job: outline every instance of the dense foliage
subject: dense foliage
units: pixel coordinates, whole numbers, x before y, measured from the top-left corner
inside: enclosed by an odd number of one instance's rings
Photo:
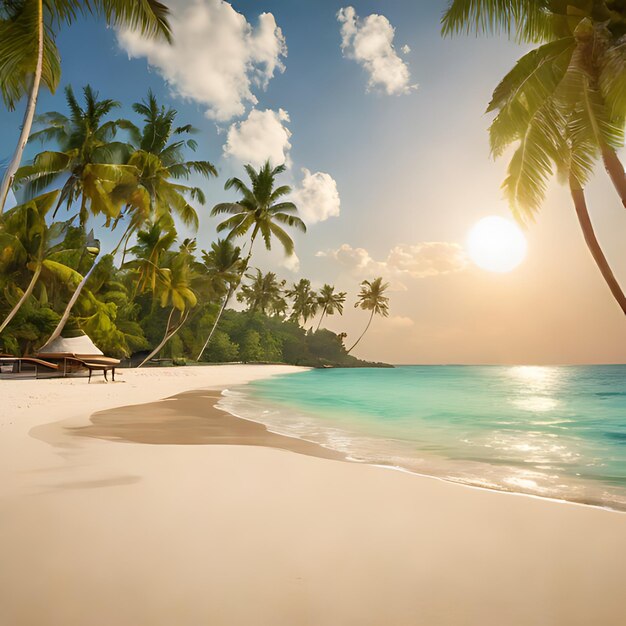
[[[132,107],[140,122],[112,117],[120,103],[104,99],[87,85],[81,104],[70,87],[66,91],[67,114],[53,111],[36,118],[31,142],[44,142],[44,149],[16,172],[14,190],[24,200],[0,216],[0,351],[23,355],[35,352],[55,337],[86,333],[105,353],[142,365],[158,358],[170,360],[287,362],[314,365],[360,365],[358,359],[348,356],[341,337],[320,328],[325,317],[342,313],[347,294],[325,284],[318,294],[304,278],[289,287],[273,273],[250,268],[256,237],[269,250],[276,241],[289,256],[295,250],[289,229],[307,230],[294,203],[288,200],[291,188],[277,181],[286,168],[265,163],[259,170],[245,166],[250,185],[235,177],[227,181],[224,188],[238,191],[239,201],[215,204],[211,214],[226,217],[216,228],[226,236],[211,243],[209,250],[198,250],[195,238],[179,240],[177,226],[198,229],[198,213],[206,202],[205,189],[187,182],[207,183],[218,174],[211,163],[191,156],[198,148],[191,125],[180,124],[176,110],[160,105],[152,93]],[[375,300],[383,295],[371,291],[372,284],[386,289],[380,280],[362,284],[362,290]],[[105,250],[95,236],[114,232],[113,243]],[[227,308],[230,302],[241,302],[246,310],[238,313]],[[386,316],[386,297],[381,308],[366,309]],[[318,313],[317,332],[312,332],[312,322]],[[94,223],[100,231],[95,234],[87,228]]]

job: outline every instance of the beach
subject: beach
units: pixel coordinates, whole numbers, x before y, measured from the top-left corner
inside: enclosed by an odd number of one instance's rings
[[[116,384],[73,379],[0,381],[0,624],[10,626],[55,626],[338,625],[518,626],[620,625],[624,623],[623,581],[626,576],[626,515],[593,507],[473,488],[385,468],[345,461],[339,454],[313,444],[270,433],[257,423],[240,420],[212,407],[223,389],[273,375],[301,371],[297,367],[251,365],[121,370]]]

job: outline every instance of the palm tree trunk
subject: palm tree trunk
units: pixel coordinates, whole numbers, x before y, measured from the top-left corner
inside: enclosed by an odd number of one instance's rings
[[[41,262],[37,267],[26,290],[0,326],[0,333],[3,331],[32,293],[36,283],[42,270]]]
[[[229,290],[224,298],[220,309],[216,318],[209,334],[205,342],[196,359],[198,363],[203,354],[208,346],[213,335],[224,311],[229,301],[232,294],[232,290]]]
[[[130,237],[131,230],[134,224],[130,223],[124,232],[116,247],[114,249],[111,254],[114,256],[116,255],[120,247],[124,241],[124,240],[127,236]],[[124,251],[125,253],[125,248]]]
[[[173,314],[176,309],[172,307],[168,320],[163,338],[159,344],[141,363],[138,368],[142,367],[147,362],[160,352],[160,351],[165,345],[180,329],[186,321],[189,314],[188,312],[181,316],[181,319],[178,325],[172,330],[170,330],[171,321]]]
[[[134,227],[128,234],[128,235],[124,244],[122,257],[120,265],[120,267],[124,265],[125,261],[125,258],[127,254],[130,240],[136,229]]]
[[[316,332],[320,329],[321,323],[326,313],[327,307],[324,307],[319,321],[316,330]]]
[[[252,255],[254,242],[258,232],[258,227],[255,227],[250,240],[250,249],[239,274],[238,280],[234,287],[230,289],[224,301],[207,339],[201,351],[196,359],[197,363],[199,361],[202,355],[208,346],[214,332],[231,297],[235,293],[242,281],[244,275],[247,270]]]
[[[43,65],[44,43],[43,6],[43,0],[38,0],[38,37],[37,60],[35,70],[32,79],[29,96],[17,145],[13,156],[8,166],[0,185],[0,214],[4,213],[3,212],[7,197],[22,159],[24,150],[29,138],[35,113],[37,100],[41,79]]]
[[[361,340],[366,333],[370,326],[373,319],[374,314],[374,310],[373,309],[368,322],[368,323],[365,329],[361,335],[358,339],[347,352],[347,354],[351,354],[350,353],[357,345]]]
[[[571,175],[570,180],[570,189],[578,218],[586,243],[603,277],[615,299],[621,308],[624,314],[626,314],[626,298],[608,263],[595,234],[591,220],[588,211],[584,191],[578,182]]]
[[[90,269],[83,278],[77,287],[67,305],[59,323],[47,341],[45,345],[49,344],[60,336],[69,318],[70,314],[86,283],[94,270],[100,261],[101,255],[98,255]]]
[[[623,166],[615,151],[607,146],[604,146],[602,150],[602,156],[605,168],[621,200],[624,207],[626,208],[626,174]]]

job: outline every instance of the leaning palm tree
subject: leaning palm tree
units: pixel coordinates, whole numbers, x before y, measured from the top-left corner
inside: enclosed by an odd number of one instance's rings
[[[467,31],[505,32],[522,42],[542,44],[521,58],[495,89],[488,111],[497,113],[490,129],[491,149],[495,157],[501,156],[512,144],[516,145],[503,186],[515,215],[522,221],[532,219],[543,202],[548,181],[555,170],[562,181],[568,184],[577,216],[587,245],[605,281],[622,310],[626,315],[626,298],[608,263],[596,236],[588,210],[584,190],[596,160],[601,157],[619,195],[626,207],[626,177],[616,152],[624,143],[624,121],[626,117],[626,54],[623,43],[626,21],[623,9],[615,10],[611,2],[561,3],[548,0],[525,1],[519,0],[453,0],[443,17],[443,33],[450,34]]]
[[[347,294],[346,292],[335,292],[335,287],[328,284],[325,284],[320,291],[317,300],[319,306],[322,307],[322,311],[316,331],[319,329],[323,320],[326,315],[333,315],[336,311],[339,315],[343,315],[343,309]]]
[[[192,266],[189,256],[183,253],[165,252],[159,261],[159,272],[156,287],[156,294],[161,307],[165,308],[169,306],[170,310],[162,339],[149,355],[137,367],[141,367],[159,353],[166,344],[182,327],[188,319],[190,310],[197,305],[197,297],[192,288],[193,275]]]
[[[289,320],[299,323],[301,319],[304,325],[310,319],[314,317],[317,311],[319,304],[317,293],[311,289],[311,284],[309,279],[301,279],[298,283],[294,283],[291,288],[286,291],[286,295],[292,302],[292,308]]]
[[[242,264],[241,249],[235,246],[228,239],[219,239],[211,244],[211,251],[202,251],[202,269],[211,284],[210,292],[222,295],[220,307],[206,340],[195,361],[199,361],[209,344],[228,301],[232,295],[233,290],[239,281],[239,271]]]
[[[355,308],[372,311],[371,312],[368,322],[363,332],[347,352],[348,354],[356,347],[368,330],[375,314],[385,317],[389,316],[389,298],[383,295],[389,286],[389,283],[383,283],[382,277],[379,277],[370,282],[366,280],[361,283],[361,288]]]
[[[306,233],[306,225],[297,215],[298,209],[293,202],[281,200],[291,192],[291,188],[286,185],[275,187],[276,177],[286,170],[284,164],[273,168],[268,160],[257,172],[251,165],[246,165],[245,169],[251,181],[251,188],[238,178],[230,178],[225,185],[226,190],[233,189],[241,193],[241,198],[236,202],[217,204],[212,211],[211,216],[231,215],[217,225],[217,232],[227,232],[227,240],[249,235],[248,252],[240,267],[239,279],[225,302],[216,321],[217,324],[231,296],[237,289],[250,263],[256,238],[260,234],[267,250],[271,250],[273,237],[279,241],[287,255],[292,255],[294,251],[294,242],[282,226],[288,226]]]
[[[44,194],[12,209],[5,214],[0,224],[0,271],[8,276],[12,268],[26,268],[32,272],[28,284],[15,304],[0,325],[0,333],[4,330],[30,297],[46,263],[54,268],[55,264],[47,259],[53,250],[56,241],[62,234],[65,224],[54,223],[49,226],[46,222],[47,214],[53,209],[59,191]]]
[[[6,106],[12,110],[23,96],[27,96],[27,102],[17,146],[0,185],[0,215],[3,211],[6,199],[21,161],[23,152],[31,131],[40,86],[42,82],[51,92],[55,91],[60,79],[60,59],[55,40],[58,26],[72,23],[79,15],[94,14],[103,17],[108,25],[124,26],[140,30],[145,36],[171,39],[167,7],[158,0],[35,0],[6,0],[0,4],[0,90]]]
[[[122,268],[135,270],[132,300],[136,297],[137,293],[149,291],[156,297],[157,289],[157,282],[161,275],[160,259],[170,248],[176,239],[176,231],[169,229],[164,229],[162,221],[157,221],[149,225],[143,230],[138,232],[136,245],[131,248],[130,252],[134,255],[134,259],[123,264]]]

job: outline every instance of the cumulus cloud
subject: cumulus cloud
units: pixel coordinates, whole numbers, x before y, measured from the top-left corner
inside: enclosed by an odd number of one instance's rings
[[[426,242],[415,245],[399,244],[391,250],[385,263],[388,267],[400,272],[405,272],[415,278],[420,278],[456,272],[466,268],[468,263],[464,250],[459,244],[446,242]]]
[[[408,317],[404,316],[390,316],[385,322],[385,324],[393,328],[400,329],[406,329],[415,326],[414,320]]]
[[[424,242],[415,245],[399,244],[392,248],[384,261],[375,260],[365,248],[354,248],[347,243],[334,250],[319,251],[315,256],[328,258],[337,262],[353,275],[364,278],[381,275],[392,282],[392,289],[401,290],[407,289],[402,280],[408,278],[423,278],[452,273],[464,270],[469,264],[462,246],[455,243],[443,242]]]
[[[341,48],[344,56],[356,61],[365,68],[369,75],[368,88],[380,87],[389,95],[407,94],[418,86],[411,83],[410,73],[407,65],[398,55],[393,44],[395,30],[386,17],[382,15],[372,14],[364,18],[359,18],[351,5],[339,10],[337,18],[341,26],[341,33],[342,39]]]
[[[227,139],[223,149],[225,156],[234,158],[244,164],[250,164],[257,168],[269,159],[273,166],[285,164],[289,167],[291,163],[289,153],[291,146],[290,140],[291,134],[286,125],[289,121],[289,114],[282,109],[275,111],[268,109],[264,110],[252,109],[245,120],[232,124],[228,130]]]
[[[289,271],[293,273],[297,273],[300,268],[300,261],[297,255],[294,252],[292,255],[284,257],[281,264],[284,267]]]
[[[206,114],[210,119],[225,121],[245,113],[246,105],[257,105],[257,99],[253,92],[254,87],[263,89],[276,72],[284,71],[283,58],[288,54],[284,37],[272,13],[262,13],[255,28],[227,2],[220,0],[169,0],[168,5],[172,10],[171,20],[174,42],[171,46],[161,41],[145,39],[138,32],[125,29],[118,32],[118,43],[132,57],[143,57],[162,75],[176,95],[196,101],[207,107]]]
[[[313,224],[324,221],[332,217],[337,217],[340,213],[340,199],[336,182],[329,173],[319,172],[312,173],[307,169],[303,167],[302,172],[304,176],[301,182],[293,193],[293,200],[298,207],[300,216],[308,224]]]

